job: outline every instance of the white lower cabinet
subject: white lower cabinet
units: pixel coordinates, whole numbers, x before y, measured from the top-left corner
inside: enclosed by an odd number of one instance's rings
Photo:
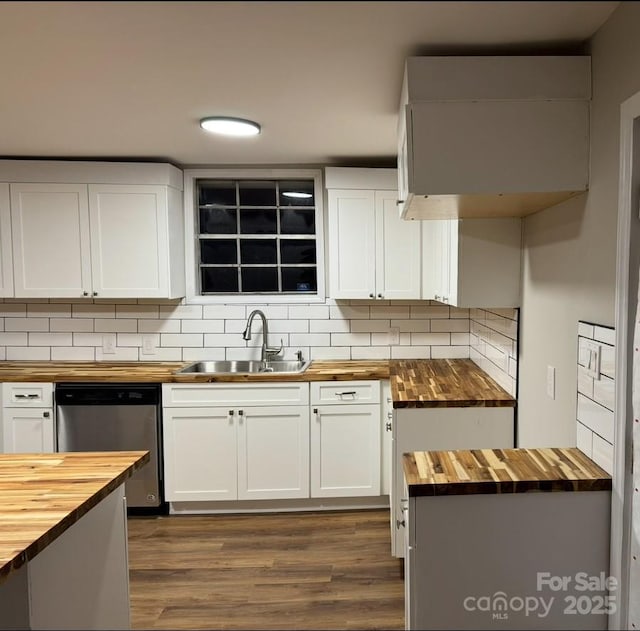
[[[320,382],[311,384],[311,405],[312,409],[311,428],[311,497],[373,496],[380,495],[381,472],[380,407],[380,382],[361,382]],[[327,391],[335,393],[335,400],[331,401],[327,395]],[[374,403],[360,403],[360,399],[376,401]]]
[[[275,384],[270,387],[263,384],[203,384],[200,388],[195,384],[164,384],[163,389],[163,417],[165,496],[169,502],[198,501],[305,498],[309,496],[309,427],[308,384]],[[281,398],[288,400],[278,405],[252,405],[258,402],[266,403]],[[187,399],[195,402],[191,406],[174,406],[175,402]]]
[[[3,383],[2,388],[2,453],[42,453],[55,451],[55,436],[52,398],[53,388],[52,383]]]

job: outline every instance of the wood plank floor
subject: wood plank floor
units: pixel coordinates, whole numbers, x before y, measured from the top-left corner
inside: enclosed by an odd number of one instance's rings
[[[389,510],[360,510],[355,511],[235,515],[129,517],[129,537],[130,586],[133,629],[404,629],[404,588],[402,562],[390,556]]]

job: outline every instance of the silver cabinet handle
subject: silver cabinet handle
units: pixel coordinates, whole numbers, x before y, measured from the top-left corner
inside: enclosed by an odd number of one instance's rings
[[[98,292],[97,291],[93,291],[93,295],[92,293],[93,296],[98,296]]]
[[[355,400],[356,396],[356,391],[345,391],[343,392],[335,392],[335,395],[339,397],[346,396],[352,396]]]
[[[88,296],[89,294],[89,292],[87,291],[83,291],[83,295],[82,293],[83,296]]]
[[[401,527],[405,527],[406,525],[404,518],[403,520],[396,519],[396,528],[398,529]]]
[[[396,204],[399,205],[404,204],[405,202],[405,200],[396,200]]]
[[[385,428],[387,432],[393,431],[392,430],[392,424],[389,422],[388,421],[385,425]]]
[[[30,399],[30,400],[39,398],[40,395],[34,393],[26,394],[19,394],[19,393],[14,395],[16,399]]]

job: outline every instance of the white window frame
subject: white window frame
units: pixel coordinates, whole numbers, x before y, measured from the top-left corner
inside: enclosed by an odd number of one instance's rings
[[[186,291],[186,303],[191,304],[251,304],[324,303],[326,299],[325,286],[325,278],[326,274],[324,253],[325,249],[324,230],[325,219],[322,169],[280,169],[258,168],[231,169],[206,168],[204,169],[187,169],[183,170],[184,180],[185,257]],[[196,226],[195,188],[197,179],[314,179],[317,267],[317,294],[238,294],[202,295],[198,293],[198,262],[196,258],[196,241],[198,237]]]

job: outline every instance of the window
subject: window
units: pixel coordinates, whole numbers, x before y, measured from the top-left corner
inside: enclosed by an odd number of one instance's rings
[[[323,287],[322,244],[320,237],[322,233],[320,178],[316,172],[269,172],[265,178],[253,171],[246,171],[244,176],[229,177],[230,172],[224,171],[217,173],[213,170],[206,176],[192,176],[191,186],[185,186],[185,195],[192,195],[195,202],[193,226],[195,236],[193,253],[195,261],[194,295],[230,297],[259,296],[305,296],[309,299],[319,296]]]

